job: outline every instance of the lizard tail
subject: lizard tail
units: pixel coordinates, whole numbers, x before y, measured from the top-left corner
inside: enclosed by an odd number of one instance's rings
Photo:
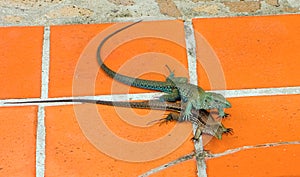
[[[115,31],[104,38],[99,45],[97,49],[96,58],[97,56],[97,61],[100,66],[110,77],[123,83],[129,85],[145,89],[155,90],[169,93],[170,92],[172,91],[172,86],[166,86],[166,82],[147,80],[130,77],[120,74],[119,74],[112,70],[104,64],[103,60],[100,54],[101,54],[101,50],[106,41],[111,38],[111,37],[128,28],[142,21],[143,20],[140,20],[135,22],[121,28]]]

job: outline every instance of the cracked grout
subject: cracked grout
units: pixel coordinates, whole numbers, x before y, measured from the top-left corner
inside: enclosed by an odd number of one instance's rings
[[[150,170],[146,172],[141,175],[138,176],[140,177],[146,177],[153,174],[163,170],[167,168],[180,163],[191,159],[195,156],[194,153],[189,153],[191,154],[188,154],[177,159],[168,163],[166,163],[160,166]]]
[[[263,144],[253,145],[244,146],[233,149],[229,149],[221,153],[211,154],[209,154],[207,158],[210,159],[220,157],[231,154],[244,150],[251,149],[263,148],[270,147],[274,147],[284,145],[291,145],[293,144],[300,145],[300,141],[286,141],[282,142],[267,143]]]
[[[203,151],[197,154],[198,153],[193,152],[178,158],[174,160],[164,164],[158,167],[152,169],[146,172],[139,176],[140,177],[145,177],[158,172],[167,168],[175,165],[185,161],[193,159],[195,156],[204,159],[211,159],[220,157],[231,154],[241,151],[249,149],[263,148],[270,147],[274,147],[284,145],[294,145],[292,144],[300,145],[300,141],[286,141],[282,142],[277,142],[254,145],[251,145],[240,147],[234,149],[230,149],[220,153],[213,154],[208,151]]]

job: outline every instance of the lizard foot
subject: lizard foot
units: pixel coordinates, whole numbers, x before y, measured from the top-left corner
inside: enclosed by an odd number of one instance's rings
[[[226,128],[223,133],[226,134],[230,134],[230,135],[234,134],[233,129],[231,128]]]
[[[160,126],[164,123],[166,123],[170,121],[171,120],[169,120],[166,118],[160,118],[162,119],[154,120],[152,121],[147,123],[147,125],[159,123],[159,127]]]
[[[156,120],[154,120],[146,124],[149,125],[155,123],[159,123],[159,127],[160,126],[164,123],[168,124],[166,123],[170,122],[174,120],[173,114],[171,113],[167,115],[167,117]]]
[[[179,121],[189,121],[192,116],[192,113],[184,113],[184,114],[180,119]]]

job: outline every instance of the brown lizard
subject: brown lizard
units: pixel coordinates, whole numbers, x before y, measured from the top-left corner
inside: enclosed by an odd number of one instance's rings
[[[143,101],[134,101],[130,102],[126,101],[106,101],[102,100],[80,99],[61,99],[59,100],[46,100],[34,101],[12,102],[6,102],[3,104],[19,104],[23,103],[27,104],[34,103],[40,103],[63,102],[74,102],[87,103],[107,105],[121,107],[128,107],[142,109],[149,109],[164,110],[171,111],[166,118],[160,119],[156,121],[162,122],[166,122],[173,121],[183,122],[180,118],[180,114],[183,110],[181,103],[177,102],[162,102],[157,100]],[[215,137],[221,139],[223,134],[231,133],[233,132],[231,128],[226,128],[222,123],[217,121],[213,118],[212,113],[202,109],[199,110],[191,109],[192,115],[188,121],[198,126],[197,127],[193,140],[198,140],[202,133],[210,135]]]

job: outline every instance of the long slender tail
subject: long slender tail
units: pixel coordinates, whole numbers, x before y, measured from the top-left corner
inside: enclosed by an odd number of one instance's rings
[[[87,103],[91,103],[95,104],[97,102],[96,100],[86,99],[58,99],[56,100],[44,100],[28,101],[12,102],[5,102],[2,104],[19,104],[26,103],[24,104],[39,103],[48,103],[63,102],[76,102]]]
[[[163,102],[157,101],[159,100],[141,101],[130,101],[132,102],[126,101],[110,101],[100,100],[82,99],[60,99],[56,100],[42,100],[30,101],[10,102],[4,102],[4,104],[19,104],[26,103],[24,104],[41,103],[46,103],[65,102],[70,102],[98,104],[113,106],[122,107],[128,107],[142,109],[147,109],[166,110],[175,111],[180,112],[181,110],[180,103],[169,103],[167,104]]]
[[[111,37],[128,28],[142,21],[143,20],[139,20],[139,21],[132,23],[117,30],[105,37],[98,46],[96,55],[98,63],[103,70],[112,78],[121,82],[128,85],[136,87],[145,89],[156,90],[169,93],[170,92],[172,91],[172,87],[170,86],[166,86],[167,83],[159,81],[146,80],[142,79],[135,78],[116,73],[116,72],[112,70],[104,64],[103,60],[101,56],[101,50],[106,41],[111,38]],[[171,84],[169,83],[168,83],[169,85]]]
[[[181,108],[180,103],[167,103],[156,100],[144,101],[133,101],[127,102],[129,101],[112,101],[96,100],[95,103],[98,104],[114,106],[123,107],[128,107],[142,109],[151,109],[162,110],[166,110],[180,112],[181,110]]]

